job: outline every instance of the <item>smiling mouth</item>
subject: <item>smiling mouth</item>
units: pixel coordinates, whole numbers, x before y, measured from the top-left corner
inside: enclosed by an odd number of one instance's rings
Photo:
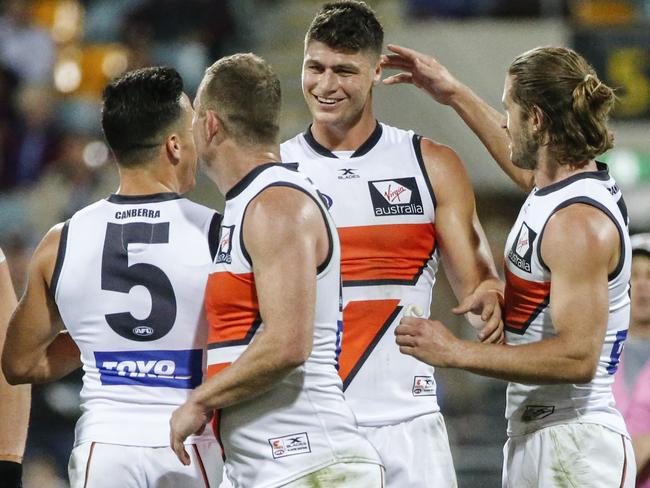
[[[317,96],[318,95],[313,95],[316,100],[321,104],[327,105],[331,106],[336,104],[337,102],[342,101],[339,99],[329,98]]]

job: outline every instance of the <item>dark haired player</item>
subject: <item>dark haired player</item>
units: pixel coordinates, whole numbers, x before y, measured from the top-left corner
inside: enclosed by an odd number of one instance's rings
[[[54,381],[83,364],[82,415],[76,426],[76,440],[68,468],[72,488],[217,487],[222,473],[219,448],[211,430],[186,440],[193,463],[189,466],[180,464],[169,446],[169,419],[173,410],[183,403],[203,378],[207,325],[203,316],[203,294],[212,260],[209,242],[216,242],[220,216],[213,211],[179,196],[194,185],[197,160],[192,134],[193,110],[179,75],[173,68],[155,68],[135,70],[111,82],[103,93],[102,128],[116,159],[121,183],[118,192],[79,211],[68,221],[53,228],[43,239],[32,258],[27,289],[10,324],[3,356],[3,370],[12,383]],[[61,319],[69,334],[61,333]]]
[[[502,337],[498,299],[499,284],[490,252],[475,212],[474,194],[460,159],[453,150],[412,133],[377,122],[372,112],[372,91],[382,75],[379,62],[384,32],[373,11],[364,2],[346,1],[325,4],[313,20],[306,35],[302,75],[303,92],[314,121],[305,132],[282,144],[282,162],[298,162],[300,171],[306,173],[326,196],[341,239],[344,313],[344,328],[339,372],[343,380],[346,399],[356,415],[361,430],[379,451],[386,469],[386,487],[395,488],[453,487],[456,481],[445,425],[437,402],[433,368],[400,353],[394,341],[394,330],[408,305],[414,305],[428,315],[436,272],[441,260],[460,305],[455,312],[477,312],[488,324],[477,324],[481,338],[492,343]]]

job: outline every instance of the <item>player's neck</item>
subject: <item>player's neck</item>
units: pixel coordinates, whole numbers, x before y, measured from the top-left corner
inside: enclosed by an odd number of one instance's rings
[[[540,189],[558,182],[577,174],[586,172],[597,171],[597,166],[595,161],[591,160],[575,164],[559,164],[553,154],[549,151],[548,146],[542,146],[539,151],[538,158],[538,164],[535,170],[535,185]]]
[[[371,110],[366,110],[359,119],[351,124],[339,124],[325,123],[314,120],[311,129],[312,134],[315,140],[321,145],[331,151],[354,151],[360,147],[369,138],[376,128],[377,122]]]
[[[161,193],[179,193],[180,189],[178,181],[171,175],[162,174],[150,166],[131,168],[126,168],[118,166],[120,177],[120,185],[116,193],[120,195],[133,196],[149,195]]]
[[[280,151],[279,146],[275,144],[260,146],[242,146],[234,141],[223,145],[218,156],[219,163],[215,165],[215,182],[224,196],[225,194],[242,179],[254,169],[262,164],[273,162],[280,162]]]

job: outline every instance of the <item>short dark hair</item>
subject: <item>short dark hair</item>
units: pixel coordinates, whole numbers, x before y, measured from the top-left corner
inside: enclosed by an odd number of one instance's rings
[[[331,48],[350,52],[365,51],[377,56],[381,55],[384,34],[382,26],[375,13],[365,2],[353,0],[346,0],[325,4],[318,12],[314,18],[307,32],[305,42],[308,43],[314,41],[322,42]]]
[[[543,115],[541,129],[547,136],[554,155],[560,164],[573,164],[592,159],[613,146],[613,136],[607,126],[609,115],[615,101],[614,91],[598,78],[596,72],[581,55],[570,49],[562,47],[539,47],[519,55],[510,66],[508,72],[512,77],[513,87],[512,94],[513,100],[523,108],[526,114],[530,114],[534,107],[538,107]]]
[[[202,84],[200,99],[195,104],[196,111],[201,114],[208,110],[213,110],[218,114],[226,133],[240,143],[255,146],[278,143],[279,133],[279,121],[281,105],[281,92],[280,81],[268,63],[261,58],[251,53],[239,53],[220,59],[207,69]]]
[[[133,166],[150,158],[158,146],[163,142],[160,138],[161,133],[179,120],[182,112],[180,101],[183,90],[183,82],[181,76],[175,69],[167,67],[148,67],[131,71],[111,81],[104,89],[101,122],[105,137],[119,164],[126,166]]]

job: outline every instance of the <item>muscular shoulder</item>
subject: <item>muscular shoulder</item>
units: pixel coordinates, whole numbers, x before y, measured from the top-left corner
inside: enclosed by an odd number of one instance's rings
[[[449,200],[473,200],[474,196],[472,187],[466,170],[462,161],[456,152],[448,146],[438,143],[426,138],[421,138],[421,149],[424,165],[429,179],[439,204]]]
[[[602,211],[592,206],[585,204],[573,204],[562,209],[553,214],[546,225],[541,245],[542,259],[552,271],[554,265],[561,265],[566,264],[595,266],[604,265],[611,268],[619,253],[620,240],[617,228],[610,218]]]
[[[265,189],[251,201],[247,208],[244,222],[246,243],[249,247],[249,240],[256,241],[290,240],[295,238],[296,228],[300,228],[300,235],[304,238],[309,234],[318,230],[322,224],[322,218],[319,208],[310,195],[300,190],[291,187],[281,186],[276,186]]]

